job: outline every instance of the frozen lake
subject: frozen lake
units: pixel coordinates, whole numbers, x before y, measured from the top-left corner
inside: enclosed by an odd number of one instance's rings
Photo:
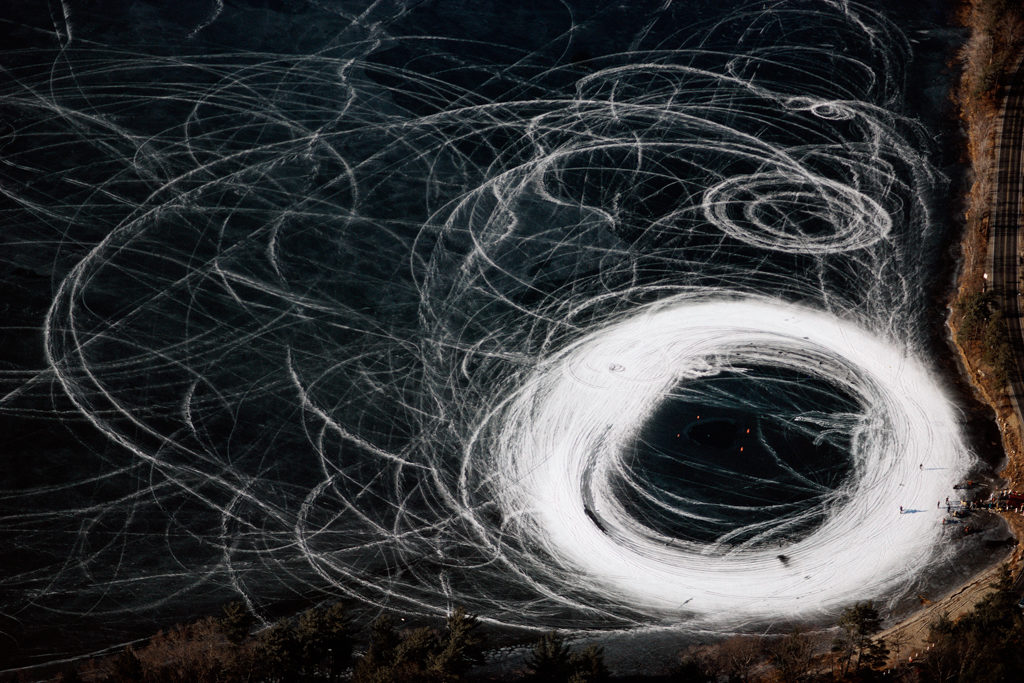
[[[974,548],[1006,536],[996,525],[972,546],[943,539],[937,502],[963,477],[984,471],[955,393],[936,365],[951,241],[935,104],[945,86],[913,80],[941,64],[952,39],[934,2],[892,17],[855,2],[526,2],[352,1],[139,3],[66,1],[43,9],[4,9],[0,109],[3,340],[0,418],[6,464],[0,477],[0,541],[9,551],[0,567],[0,627],[9,656],[41,661],[142,634],[241,596],[265,617],[319,599],[354,598],[366,605],[431,617],[461,604],[493,624],[530,628],[660,629],[716,634],[786,622],[825,623],[855,599],[897,608],[922,584],[947,585],[969,569]]]

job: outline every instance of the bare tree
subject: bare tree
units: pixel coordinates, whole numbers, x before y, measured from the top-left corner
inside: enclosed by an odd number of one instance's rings
[[[819,642],[818,638],[801,629],[798,629],[784,636],[768,640],[764,644],[765,652],[776,671],[779,680],[789,682],[796,682],[804,680],[812,675],[815,652]]]
[[[761,644],[760,638],[751,636],[735,636],[718,645],[715,659],[718,673],[728,675],[731,680],[737,680],[745,683],[750,680],[755,668],[764,661],[765,657],[764,649]]]

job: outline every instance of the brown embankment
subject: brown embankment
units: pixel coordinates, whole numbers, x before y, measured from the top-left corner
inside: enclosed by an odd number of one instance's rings
[[[1021,425],[1015,414],[1004,383],[986,362],[982,341],[958,339],[962,317],[960,304],[984,289],[988,255],[989,221],[996,168],[996,137],[999,131],[1000,89],[1008,71],[1015,66],[1017,53],[1024,44],[1024,10],[1008,0],[965,0],[961,5],[958,18],[969,30],[969,36],[959,55],[961,77],[953,95],[958,108],[964,131],[966,160],[970,168],[964,208],[961,266],[948,321],[952,339],[969,380],[979,395],[995,412],[1007,459],[1006,469],[1001,473],[1010,487],[1019,488],[1024,484]]]
[[[989,244],[989,218],[996,173],[996,155],[1000,110],[1000,88],[1024,46],[1024,9],[1007,0],[963,0],[958,9],[957,21],[968,29],[967,41],[958,53],[961,76],[952,94],[959,112],[965,142],[964,161],[969,169],[965,187],[961,264],[949,308],[948,327],[964,373],[980,399],[995,411],[1006,459],[1005,469],[1000,473],[1009,488],[1024,489],[1024,457],[1022,427],[1014,410],[1004,382],[987,362],[983,340],[958,338],[963,320],[963,304],[985,289]],[[994,567],[979,574],[941,599],[934,602],[878,635],[900,644],[899,655],[892,653],[893,661],[925,652],[930,624],[944,613],[954,618],[970,610],[989,591],[998,571]],[[1011,530],[1020,542],[1011,559],[1015,571],[1020,571],[1024,544],[1024,515],[1003,513]]]

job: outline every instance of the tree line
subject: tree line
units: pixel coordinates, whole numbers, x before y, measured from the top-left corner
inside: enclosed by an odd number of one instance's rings
[[[544,683],[609,683],[613,681],[677,681],[681,683],[821,683],[839,681],[900,681],[910,683],[1017,683],[1024,671],[1024,614],[1009,569],[1005,567],[992,591],[969,612],[954,620],[944,615],[930,626],[927,651],[915,659],[908,658],[898,637],[879,638],[882,622],[878,609],[870,602],[858,602],[842,612],[835,628],[813,632],[800,629],[776,635],[734,637],[719,643],[685,647],[671,671],[613,678],[599,646],[573,647],[561,633],[548,632],[533,643],[517,668],[500,671],[480,667],[492,646],[479,618],[458,607],[440,624],[403,627],[387,614],[358,629],[345,606],[340,603],[311,609],[261,629],[243,603],[225,605],[220,615],[172,628],[113,655],[80,662],[49,679],[66,683],[299,683],[339,681],[358,683],[451,683],[504,680]],[[7,680],[41,680],[38,675]]]
[[[116,654],[70,665],[50,679],[67,683],[91,682],[104,683],[300,683],[346,681],[357,683],[456,683],[485,679],[470,672],[483,663],[489,642],[478,617],[459,607],[446,617],[443,626],[415,626],[402,629],[392,616],[384,614],[362,629],[356,627],[342,603],[310,609],[292,618],[280,620],[265,628],[256,628],[256,618],[240,601],[227,604],[220,615],[161,631],[144,643],[128,646]],[[607,683],[610,679],[601,647],[590,646],[576,652],[557,631],[542,635],[526,658],[518,679],[540,683]],[[40,680],[36,675],[1,680]]]

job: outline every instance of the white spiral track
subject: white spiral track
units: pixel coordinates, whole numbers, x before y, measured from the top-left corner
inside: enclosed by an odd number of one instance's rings
[[[498,418],[503,426],[491,467],[500,474],[491,483],[514,525],[555,561],[575,570],[591,590],[657,616],[695,614],[701,622],[723,626],[745,620],[808,616],[884,592],[906,580],[908,568],[923,566],[933,555],[942,530],[929,510],[970,463],[949,403],[927,372],[900,347],[834,316],[777,301],[743,298],[689,301],[685,299],[663,301],[589,334],[545,362],[508,401]],[[781,366],[826,379],[857,400],[864,410],[853,427],[853,474],[836,494],[819,529],[791,545],[709,552],[703,545],[666,538],[643,526],[612,495],[607,482],[653,409],[687,378],[712,375],[733,363]]]

